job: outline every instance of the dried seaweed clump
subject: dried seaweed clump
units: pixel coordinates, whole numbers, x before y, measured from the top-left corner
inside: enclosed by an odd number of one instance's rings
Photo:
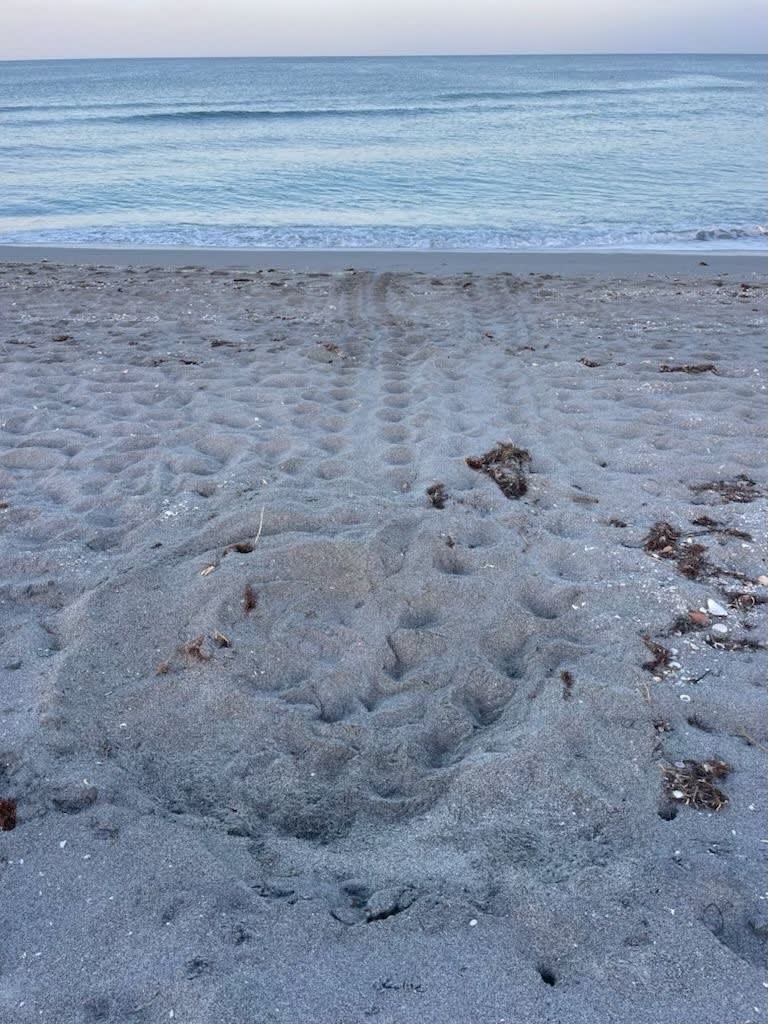
[[[724,525],[722,522],[705,515],[703,515],[691,520],[692,525],[696,525],[708,529],[713,530]]]
[[[731,771],[730,765],[718,758],[704,762],[698,762],[691,760],[676,763],[664,768],[664,787],[667,794],[673,801],[682,802],[698,810],[720,811],[727,803],[728,797],[715,785],[714,780],[724,779]]]
[[[694,580],[711,573],[713,568],[705,557],[707,549],[704,545],[692,543],[688,544],[680,544],[681,533],[667,522],[657,522],[651,528],[643,543],[645,551],[658,557],[676,561],[679,573]]]
[[[202,662],[210,660],[210,655],[204,646],[206,640],[205,636],[201,635],[181,645],[178,649],[178,653],[183,656],[192,661],[198,661]]]
[[[528,485],[524,467],[532,462],[530,453],[526,450],[518,447],[510,442],[499,442],[495,447],[481,456],[465,458],[466,464],[472,469],[483,472],[493,480],[505,496],[510,499],[520,498],[527,493]]]
[[[721,521],[715,520],[708,516],[703,515],[691,520],[692,525],[702,527],[706,532],[729,536],[749,542],[753,541],[752,535],[745,531],[725,526]]]
[[[668,665],[671,655],[669,650],[662,645],[652,640],[647,636],[642,638],[645,645],[652,655],[652,660],[648,661],[643,664],[643,668],[648,671],[654,672]]]
[[[711,567],[705,557],[706,547],[700,544],[688,544],[681,547],[677,557],[677,566],[680,573],[688,578],[697,579],[710,573]]]
[[[574,678],[572,672],[565,670],[560,672],[560,677],[562,684],[562,699],[567,700],[571,698],[574,682]]]
[[[15,800],[6,798],[0,798],[0,831],[12,831],[16,826],[16,812],[17,806]]]
[[[658,555],[659,557],[672,559],[677,557],[677,547],[681,536],[679,531],[666,522],[657,522],[651,528],[643,542],[643,546],[646,552]]]
[[[768,489],[759,487],[756,482],[743,473],[731,480],[721,480],[689,485],[689,489],[696,493],[712,492],[720,497],[723,503],[750,503],[758,498],[768,496]]]
[[[426,489],[426,493],[433,507],[441,510],[445,508],[448,496],[445,486],[442,482],[437,482]]]
[[[748,651],[753,652],[767,649],[765,645],[745,637],[737,638],[726,637],[718,638],[709,635],[705,642],[714,649],[735,652],[739,652]]]

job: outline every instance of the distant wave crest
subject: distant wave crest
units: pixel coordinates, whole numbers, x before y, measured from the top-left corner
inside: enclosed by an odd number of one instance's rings
[[[513,89],[506,91],[473,91],[440,93],[438,99],[448,101],[511,100],[552,99],[598,95],[603,96],[650,93],[658,91],[669,92],[674,90],[686,93],[693,92],[725,92],[742,91],[746,86],[722,82],[688,84],[683,80],[674,83],[664,82],[620,85],[607,87],[579,86],[535,90]]]
[[[138,122],[167,122],[172,123],[239,120],[256,120],[334,118],[423,115],[442,112],[445,108],[415,106],[411,107],[327,108],[291,109],[252,109],[234,108],[212,109],[205,108],[193,110],[148,112],[100,118],[100,120],[123,123]]]

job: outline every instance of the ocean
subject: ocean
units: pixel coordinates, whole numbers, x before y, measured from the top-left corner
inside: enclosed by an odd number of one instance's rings
[[[603,55],[386,58],[95,60],[0,63],[0,243],[80,245],[427,249],[616,248],[768,248],[766,197],[768,57],[736,55]]]

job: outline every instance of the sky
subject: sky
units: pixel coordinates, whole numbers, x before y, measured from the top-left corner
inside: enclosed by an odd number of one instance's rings
[[[355,55],[494,53],[668,52],[765,52],[768,41],[768,6],[764,0],[206,0],[44,0],[0,0],[0,59],[80,58],[85,57]]]

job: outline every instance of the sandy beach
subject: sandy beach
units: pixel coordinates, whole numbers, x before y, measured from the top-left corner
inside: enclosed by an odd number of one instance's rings
[[[766,1013],[768,742],[765,647],[768,600],[765,342],[768,284],[764,258],[747,254],[218,253],[0,249],[0,884],[0,1022],[214,1024],[760,1024]]]

